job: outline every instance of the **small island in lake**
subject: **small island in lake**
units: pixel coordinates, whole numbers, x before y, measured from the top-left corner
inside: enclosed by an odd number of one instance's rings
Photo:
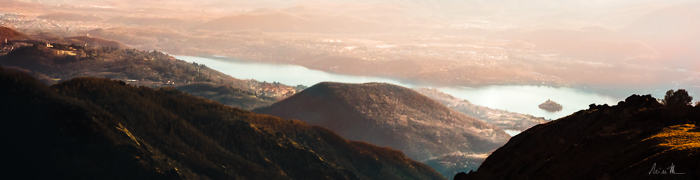
[[[539,109],[540,108],[544,110],[551,112],[555,112],[563,110],[562,109],[562,105],[559,104],[555,102],[548,99],[547,101],[539,105]]]

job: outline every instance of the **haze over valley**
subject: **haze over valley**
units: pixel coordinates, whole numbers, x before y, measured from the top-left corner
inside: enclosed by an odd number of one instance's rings
[[[10,166],[8,178],[101,179],[535,179],[664,179],[670,176],[699,180],[698,145],[700,118],[700,84],[700,2],[693,0],[595,0],[591,1],[447,0],[206,0],[202,1],[104,0],[0,0],[0,111],[6,145],[0,151]]]
[[[88,35],[119,41],[133,48],[159,50],[178,55],[210,56],[218,55],[262,62],[293,64],[324,71],[345,74],[388,77],[403,81],[442,86],[537,85],[582,87],[600,89],[634,89],[665,90],[677,87],[694,88],[700,75],[697,62],[700,36],[695,33],[700,27],[695,19],[700,4],[690,1],[581,1],[571,2],[541,1],[530,2],[510,1],[380,1],[199,1],[195,3],[187,1],[113,1],[107,0],[85,1],[7,1],[2,8],[1,25],[11,27],[26,33],[48,31],[47,37]]]

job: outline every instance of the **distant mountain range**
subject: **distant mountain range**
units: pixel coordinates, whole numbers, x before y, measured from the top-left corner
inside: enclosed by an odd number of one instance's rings
[[[452,153],[460,153],[475,154],[488,153],[504,144],[511,137],[499,128],[450,109],[444,105],[413,90],[399,86],[383,83],[349,84],[325,82],[315,85],[290,97],[276,103],[271,106],[255,109],[254,112],[292,119],[298,119],[310,124],[326,127],[348,139],[363,141],[381,146],[387,146],[402,151],[409,157],[422,161]],[[468,170],[476,167],[462,167],[463,170]],[[451,176],[456,172],[450,172],[445,176]],[[440,167],[432,166],[440,171]]]
[[[345,140],[326,128],[306,124],[302,122],[257,114],[225,106],[215,102],[186,94],[172,87],[153,89],[128,85],[124,82],[100,78],[77,78],[48,87],[26,74],[0,68],[0,111],[4,125],[0,134],[6,146],[0,149],[5,166],[3,177],[9,179],[444,179],[441,175],[429,167],[406,157],[399,151],[361,142]]]
[[[602,105],[591,105],[589,109],[580,111],[566,117],[544,124],[536,126],[515,136],[506,144],[491,154],[476,171],[465,175],[459,175],[454,179],[614,179],[700,179],[699,149],[700,129],[700,107],[687,105],[673,106],[659,104],[657,99],[648,95],[643,96],[633,95],[614,106]]]

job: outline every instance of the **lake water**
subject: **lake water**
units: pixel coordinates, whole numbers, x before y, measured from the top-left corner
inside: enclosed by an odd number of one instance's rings
[[[302,84],[309,87],[320,82],[328,81],[350,83],[385,82],[399,85],[407,87],[414,87],[395,80],[387,78],[383,78],[362,76],[357,76],[329,73],[317,70],[313,70],[302,66],[294,65],[287,65],[259,63],[237,60],[216,59],[199,57],[185,56],[173,56],[179,59],[188,62],[195,62],[199,64],[205,64],[206,66],[238,79],[254,79],[258,81],[277,82],[292,86]]]
[[[593,103],[598,104],[607,104],[611,105],[616,104],[622,99],[617,99],[610,96],[594,93],[572,88],[559,88],[543,86],[489,86],[485,87],[474,88],[466,87],[450,87],[436,88],[441,91],[456,97],[467,100],[475,104],[498,109],[521,113],[529,114],[547,119],[555,119],[566,116],[583,109],[588,109],[588,105]],[[550,112],[540,109],[538,105],[550,99],[562,105],[563,109],[557,112]]]
[[[624,98],[616,98],[612,96],[573,88],[558,88],[543,86],[508,85],[506,86],[468,87],[434,87],[443,92],[459,98],[467,100],[475,104],[497,109],[543,117],[547,119],[555,119],[566,116],[582,109],[587,109],[590,103],[614,105]],[[403,82],[389,78],[335,74],[311,69],[296,65],[286,65],[249,62],[238,60],[229,60],[187,56],[173,56],[179,59],[189,62],[194,62],[205,65],[211,68],[239,79],[255,79],[259,81],[276,82],[293,86],[301,84],[311,86],[317,83],[327,81],[350,83],[385,82],[411,88],[423,86]],[[538,108],[538,105],[549,99],[563,105],[563,110],[558,112],[548,112]]]

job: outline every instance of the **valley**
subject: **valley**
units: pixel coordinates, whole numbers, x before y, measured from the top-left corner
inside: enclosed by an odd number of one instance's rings
[[[7,167],[2,177],[9,179],[314,179],[362,180],[379,179],[399,180],[448,179],[700,179],[698,160],[700,75],[700,22],[700,3],[692,0],[501,1],[393,0],[384,1],[362,0],[170,0],[0,0],[0,106],[3,146],[0,151]]]
[[[86,77],[111,78],[124,85],[143,88],[149,88],[186,93],[214,100],[225,105],[247,109],[254,109],[259,112],[300,96],[323,89],[328,83],[320,83],[308,88],[302,85],[291,87],[275,82],[270,83],[257,81],[252,79],[240,80],[210,68],[203,64],[179,60],[161,52],[98,46],[87,42],[87,46],[69,45],[52,42],[37,40],[13,40],[4,45],[17,47],[0,58],[0,65],[6,66],[8,70],[22,72],[30,74],[46,85],[60,84]],[[352,106],[370,107],[358,113],[359,119],[346,119],[352,121],[363,119],[369,116],[371,120],[361,123],[359,127],[338,129],[333,123],[323,125],[347,138],[396,148],[407,153],[408,157],[425,161],[439,159],[447,154],[451,157],[458,155],[471,158],[468,166],[446,166],[438,164],[430,168],[436,168],[447,177],[460,171],[476,169],[487,153],[504,143],[510,137],[504,131],[473,118],[451,110],[444,105],[407,88],[383,83],[376,89],[365,89],[373,92],[364,93],[353,91],[349,88],[335,88],[336,93],[344,94],[344,101],[352,102]],[[309,109],[276,108],[275,112],[298,112],[302,115],[325,112],[310,112]],[[381,142],[375,141],[386,134],[376,132],[392,130],[391,138]],[[299,119],[312,125],[320,125],[311,122],[315,119],[281,116],[290,119]],[[377,110],[377,105],[396,101],[406,101],[405,106],[401,103],[384,105]],[[341,109],[336,114],[352,114],[353,110]],[[397,95],[376,99],[376,95],[395,93]],[[358,132],[375,132],[363,135],[366,138],[358,138]],[[358,102],[348,98],[350,96],[364,99]],[[302,98],[300,103],[304,104],[314,101]],[[389,141],[399,142],[410,146],[399,146]],[[399,108],[404,109],[405,114],[394,112]],[[423,147],[422,151],[409,151],[417,147]],[[349,84],[336,84],[332,86],[356,86]],[[323,106],[330,107],[341,105],[331,103]],[[460,159],[441,159],[440,161],[456,161]],[[421,107],[427,102],[431,107]],[[277,96],[282,91],[284,96]],[[32,46],[26,43],[35,42]],[[355,134],[344,134],[349,131]],[[332,102],[336,100],[321,100]],[[308,108],[294,105],[298,108]],[[292,87],[291,91],[284,90]],[[298,87],[299,93],[295,93]]]
[[[135,49],[164,51],[171,54],[208,57],[218,55],[258,62],[297,65],[316,70],[340,74],[365,76],[386,77],[405,82],[435,86],[458,86],[481,87],[495,85],[536,85],[603,90],[608,88],[656,90],[655,87],[662,86],[666,89],[679,87],[694,88],[700,76],[695,70],[672,66],[664,66],[657,63],[664,53],[663,48],[648,45],[652,40],[635,41],[633,36],[592,25],[580,25],[575,29],[540,28],[511,21],[467,16],[461,20],[423,19],[411,15],[396,4],[333,3],[322,5],[337,8],[339,12],[332,12],[313,5],[298,5],[285,8],[271,9],[259,8],[265,2],[238,4],[231,9],[222,8],[236,3],[208,4],[193,4],[183,1],[159,4],[159,8],[146,7],[159,3],[135,3],[128,5],[109,1],[75,2],[65,4],[52,2],[11,4],[0,12],[0,25],[10,27],[25,33],[40,34],[46,38],[64,36],[92,36],[118,41]],[[577,41],[572,43],[546,39],[547,34],[556,34]],[[631,17],[643,19],[647,16],[635,14]],[[25,7],[12,12],[12,6]],[[591,50],[595,56],[580,52]],[[109,11],[95,11],[96,6]],[[213,11],[196,11],[197,7]],[[386,19],[386,24],[373,19]],[[192,8],[178,8],[186,4]],[[323,13],[334,14],[327,17]],[[644,33],[634,31],[630,34]]]
[[[295,90],[312,94],[329,83],[320,83],[308,88],[302,85],[291,87],[275,82],[270,83],[257,81],[252,79],[240,80],[210,68],[206,64],[179,60],[161,52],[98,46],[91,42],[83,43],[89,46],[68,45],[59,43],[62,39],[55,39],[51,41],[12,39],[6,46],[17,47],[0,58],[0,64],[10,70],[28,73],[47,85],[57,84],[86,76],[116,79],[125,85],[173,90],[172,88],[194,95],[217,101],[225,105],[263,112],[266,108],[278,106],[277,101],[294,101],[295,97],[305,95]],[[332,90],[343,95],[345,101],[353,102],[351,106],[366,107],[358,113],[359,119],[347,119],[351,121],[369,118],[367,122],[361,123],[361,127],[377,127],[371,128],[338,129],[334,123],[322,125],[348,138],[396,148],[405,152],[411,158],[426,162],[441,162],[430,166],[437,169],[447,177],[460,171],[475,170],[488,153],[504,143],[510,136],[498,128],[468,116],[449,109],[446,105],[428,98],[410,89],[390,84],[378,84],[377,89],[367,88],[359,84],[360,91],[371,91],[366,93],[354,91],[352,87],[357,85],[337,83],[331,86],[347,86]],[[393,139],[382,141],[376,141],[381,134],[366,134],[359,138],[357,132],[374,132],[391,130]],[[326,113],[335,111],[319,111],[311,112],[307,109],[276,108],[275,112],[286,112],[295,111],[304,114]],[[313,125],[313,119],[279,115],[286,118],[302,120]],[[347,114],[355,111],[341,108],[336,114]],[[374,97],[378,94],[398,94],[381,98]],[[300,103],[304,104],[314,101],[301,98]],[[331,107],[341,105],[336,103],[322,106]],[[363,98],[359,102],[348,97]],[[421,151],[412,151],[416,147],[423,147]],[[400,146],[392,142],[399,142],[408,146]],[[377,110],[377,105],[386,104],[381,107]],[[390,104],[403,101],[407,103]],[[206,63],[218,67],[222,67],[215,64]],[[293,105],[298,108],[308,107]],[[405,113],[398,113],[399,108]],[[467,157],[468,162],[461,162]],[[517,128],[523,128],[521,123]],[[464,164],[459,166],[449,164]],[[322,100],[332,102],[336,100]]]
[[[424,84],[418,84],[385,77],[359,76],[330,73],[306,68],[301,66],[258,63],[222,57],[210,57],[173,56],[179,59],[189,62],[211,65],[212,68],[226,74],[244,79],[256,79],[266,81],[278,82],[284,84],[307,86],[328,81],[334,82],[353,83],[384,82],[411,88],[432,88],[455,97],[468,100],[474,104],[488,108],[507,110],[515,113],[532,115],[538,117],[542,117],[548,120],[553,120],[586,108],[588,104],[594,103],[601,104],[613,104],[622,99],[618,94],[627,93],[637,93],[616,89],[612,89],[606,92],[597,92],[587,89],[563,88],[540,86],[525,86],[519,85],[479,87],[475,88],[456,86],[431,86]],[[562,111],[553,113],[536,108],[540,103],[551,98],[555,98],[567,107]],[[494,116],[513,116],[507,114],[492,112]],[[663,95],[663,91],[653,94]],[[485,115],[481,114],[473,117]]]

